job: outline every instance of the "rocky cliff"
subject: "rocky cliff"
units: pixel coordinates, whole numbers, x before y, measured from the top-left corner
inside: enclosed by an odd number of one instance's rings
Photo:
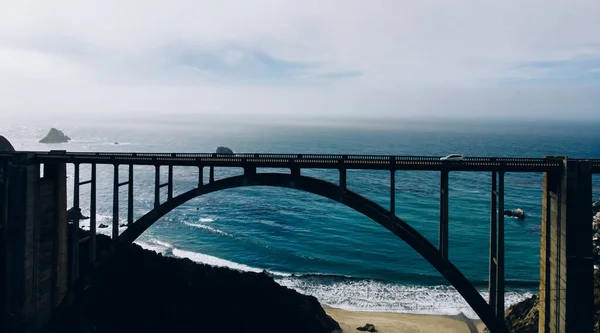
[[[280,286],[266,274],[238,272],[233,270],[194,263],[190,260],[166,257],[135,245],[128,245],[93,281],[76,303],[60,318],[56,318],[49,332],[108,332],[115,333],[148,332],[201,332],[205,331],[226,332],[303,332],[328,333],[340,328],[338,324],[328,316],[314,297],[302,295],[293,290]],[[98,235],[98,247],[106,247],[111,242],[107,237]],[[81,257],[87,259],[87,250],[82,248]]]

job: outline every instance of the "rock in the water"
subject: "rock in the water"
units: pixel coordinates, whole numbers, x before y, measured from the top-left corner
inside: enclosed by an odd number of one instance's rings
[[[75,211],[75,207],[73,207],[67,210],[67,221],[72,221],[76,218],[80,220],[89,219],[89,217],[84,216],[81,212],[81,208],[79,208],[76,210]]]
[[[369,323],[365,324],[367,325],[361,327],[357,327],[357,330],[361,331],[376,332],[377,332],[374,325]]]
[[[592,203],[592,210],[593,214],[595,214],[599,212],[600,212],[600,199]]]
[[[227,147],[219,146],[216,151],[217,154],[220,154],[233,155],[234,153],[231,149]]]
[[[519,219],[523,219],[525,218],[525,214],[524,211],[520,208],[516,208],[518,209],[510,210],[504,210],[504,212],[503,212],[505,216],[514,217],[515,217]]]
[[[127,227],[127,224],[123,223],[124,224],[120,224],[119,227],[123,228],[121,227]]]
[[[61,131],[55,128],[51,128],[49,132],[44,138],[39,141],[41,143],[65,143],[70,141],[72,139],[67,136]]]
[[[14,147],[11,144],[5,137],[1,136],[0,137],[0,152],[11,152],[15,151]]]
[[[104,224],[101,224],[97,227],[100,228],[108,228],[108,225]]]

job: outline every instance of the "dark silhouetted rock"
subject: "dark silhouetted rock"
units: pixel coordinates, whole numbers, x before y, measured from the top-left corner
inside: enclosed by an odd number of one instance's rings
[[[121,333],[142,332],[146,333],[221,332],[245,332],[328,333],[340,330],[338,323],[328,316],[314,297],[304,295],[278,284],[266,274],[235,271],[227,268],[198,264],[190,260],[163,256],[133,244],[122,246],[119,253],[100,266],[79,298],[59,316],[55,316],[46,332],[69,332]],[[110,237],[97,234],[98,254],[111,247]],[[87,241],[80,246],[80,258],[88,259]],[[78,237],[83,237],[90,232],[81,231]],[[87,270],[87,265],[81,264],[82,269]]]
[[[104,224],[101,224],[97,227],[103,229],[104,228],[108,228],[108,225]]]
[[[81,208],[79,208],[76,210],[75,211],[75,207],[73,207],[67,210],[67,219],[68,221],[72,221],[76,218],[79,218],[77,219],[82,220],[89,219],[89,217],[84,216],[81,212]]]
[[[374,325],[369,323],[365,324],[367,325],[361,327],[357,327],[357,330],[361,331],[376,332],[377,332]]]
[[[51,128],[49,132],[44,138],[39,141],[41,143],[65,143],[70,141],[71,139],[67,136],[61,131],[55,128]]]
[[[0,136],[0,152],[11,152],[15,151],[14,147],[11,144],[4,136]]]
[[[504,215],[510,217],[515,217],[519,219],[523,219],[525,218],[525,214],[523,210],[519,208],[512,210],[504,210]]]
[[[119,227],[127,227],[127,224],[123,223],[124,224],[120,224]]]
[[[227,147],[219,146],[216,151],[217,154],[233,155],[234,153],[231,149]]]

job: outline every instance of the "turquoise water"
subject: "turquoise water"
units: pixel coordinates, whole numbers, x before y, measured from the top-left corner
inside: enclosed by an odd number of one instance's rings
[[[351,309],[427,313],[464,313],[475,316],[460,297],[428,263],[389,232],[367,218],[338,203],[309,194],[287,189],[258,187],[223,191],[194,199],[170,213],[138,239],[139,245],[167,254],[248,271],[269,271],[280,284],[315,296],[324,304]],[[67,122],[56,125],[74,140],[65,145],[47,145],[36,143],[49,129],[41,125],[1,124],[0,129],[18,150],[65,149],[75,151],[213,152],[219,144],[230,147],[237,152],[438,155],[457,153],[474,156],[523,156],[566,155],[574,157],[600,157],[600,132],[596,124],[585,123],[487,122],[428,122],[422,121],[374,123],[359,127],[246,126],[242,124],[204,123],[198,120],[176,121],[164,119],[157,123],[135,122],[73,124]],[[450,260],[485,294],[488,266],[489,202],[490,173],[456,173],[450,174]],[[529,215],[525,221],[506,219],[506,277],[508,281],[507,301],[511,304],[536,291],[538,286],[541,197],[541,174],[506,174],[506,209],[521,208]],[[439,203],[439,174],[434,172],[401,172],[396,175],[396,213],[437,245]],[[348,187],[385,207],[389,207],[389,171],[348,171]],[[147,212],[153,206],[153,168],[135,167],[135,218]],[[99,166],[99,223],[111,224],[112,216],[112,166]],[[189,190],[197,184],[197,168],[175,167],[175,194]],[[335,182],[339,176],[332,170],[307,170],[302,173]],[[81,209],[87,216],[89,192],[84,186],[81,193]],[[242,173],[241,170],[216,169],[216,179]],[[600,197],[600,180],[594,177],[594,197]],[[82,180],[88,179],[89,169],[82,168]],[[126,202],[126,189],[120,193],[121,203]],[[126,208],[121,206],[121,219],[126,220]],[[128,168],[122,167],[121,176],[125,181]],[[166,180],[166,168],[161,177]],[[166,199],[166,187],[161,198]]]

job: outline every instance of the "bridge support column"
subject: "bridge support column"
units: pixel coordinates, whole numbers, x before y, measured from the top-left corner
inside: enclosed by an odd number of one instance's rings
[[[173,197],[173,165],[169,165],[168,168],[168,200],[171,200]]]
[[[505,302],[504,297],[505,284],[504,271],[504,182],[504,171],[497,172],[492,172],[491,187],[490,210],[490,237],[489,284],[488,288],[489,294],[489,303],[493,310],[496,316],[500,320],[504,321],[504,306]]]
[[[129,228],[132,225],[134,221],[133,210],[134,212],[133,194],[133,185],[134,179],[133,168],[133,164],[129,164],[128,177],[128,204],[127,208],[128,212],[127,224]]]
[[[346,186],[347,182],[346,179],[347,173],[346,169],[339,169],[339,180],[340,192],[340,196],[343,196],[345,191],[346,191]]]
[[[119,226],[119,165],[115,164],[114,167],[114,171],[113,194],[113,211],[112,232],[112,236],[113,240],[117,240],[119,232],[118,230]]]
[[[504,320],[505,310],[505,279],[504,268],[505,264],[504,259],[504,172],[500,171],[498,174],[498,190],[496,194],[497,202],[497,218],[496,241],[496,251],[495,255],[496,263],[496,306],[495,304],[496,311],[496,315],[499,319]]]
[[[5,266],[0,273],[4,275],[2,279],[5,283],[0,288],[5,288],[4,297],[0,301],[2,305],[0,316],[0,331],[5,332],[37,332],[46,324],[54,308],[65,296],[68,286],[68,243],[66,209],[66,167],[64,163],[44,164],[44,177],[40,179],[40,165],[34,162],[29,153],[16,153],[11,162],[3,167],[7,182],[3,185],[5,193],[3,206],[7,209],[2,211],[5,217],[4,236],[11,241],[6,243],[3,253]]]
[[[496,306],[497,294],[496,288],[497,286],[497,260],[496,256],[497,250],[497,173],[492,171],[491,186],[490,211],[490,233],[489,240],[490,238],[489,261],[489,283],[488,287],[489,295],[489,303],[494,313],[497,314],[498,310]]]
[[[540,266],[540,306],[539,333],[568,332],[579,333],[592,332],[594,323],[593,318],[593,271],[591,235],[591,221],[589,205],[592,195],[591,163],[587,162],[571,161],[564,159],[562,172],[545,173],[543,177],[543,206]]]
[[[80,207],[79,206],[79,181],[80,177],[79,172],[79,164],[75,163],[74,166],[73,195],[73,203],[74,215],[71,228],[71,269],[70,282],[72,286],[79,278],[79,265],[80,261],[79,256],[79,248],[80,250],[79,241],[79,216],[78,212]]]
[[[214,181],[214,166],[210,166],[209,169],[209,183],[213,183]]]
[[[448,249],[449,227],[449,187],[448,182],[449,174],[447,170],[441,171],[440,188],[440,214],[439,237],[439,249],[443,258],[448,259]]]
[[[203,186],[203,169],[205,169],[201,166],[198,167],[199,171],[198,182],[198,186],[199,188]]]
[[[91,164],[91,170],[90,197],[90,237],[89,260],[90,264],[96,261],[96,235],[97,231],[96,222],[96,164]]]
[[[155,167],[155,193],[154,208],[155,208],[159,207],[160,203],[160,167],[161,166],[157,165]]]
[[[390,187],[390,212],[392,217],[395,216],[395,210],[396,198],[395,194],[396,190],[395,170],[391,170]]]

